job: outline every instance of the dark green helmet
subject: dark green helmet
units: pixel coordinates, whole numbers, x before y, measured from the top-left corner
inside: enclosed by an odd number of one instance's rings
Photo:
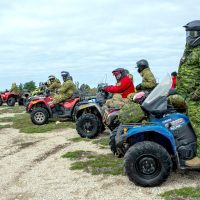
[[[62,70],[61,75],[63,79],[63,81],[70,80],[72,80],[72,78],[69,73],[70,72],[64,71],[63,72]]]
[[[190,22],[184,26],[182,27],[185,27],[186,31],[186,44],[190,46],[191,47],[195,47],[199,45],[200,45],[200,20],[196,20],[191,22]]]
[[[143,59],[138,61],[137,60],[136,66],[137,64],[136,68],[138,68],[138,72],[140,73],[141,72],[146,68],[149,68],[149,65],[147,60]]]

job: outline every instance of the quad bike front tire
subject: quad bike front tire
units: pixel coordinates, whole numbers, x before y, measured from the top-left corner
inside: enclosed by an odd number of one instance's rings
[[[3,104],[3,101],[0,97],[0,106],[4,105]]]
[[[10,106],[14,106],[16,101],[14,97],[10,97],[7,101],[7,105]]]
[[[100,132],[101,132],[102,124],[102,123],[99,118],[95,115],[90,113],[86,113],[88,114],[84,114],[77,119],[76,125],[76,129],[79,135],[84,138],[89,138],[91,139],[97,137]]]
[[[43,125],[48,123],[49,119],[49,115],[48,111],[44,108],[34,108],[30,115],[31,116],[31,120],[33,124],[38,125]]]
[[[168,177],[169,176],[172,169],[172,162],[169,154],[165,148],[158,144],[154,142],[148,141],[143,141],[145,142],[140,142],[136,144],[129,148],[124,157],[124,162],[125,172],[127,175],[130,181],[134,182],[137,185],[145,187],[151,187],[161,185]]]

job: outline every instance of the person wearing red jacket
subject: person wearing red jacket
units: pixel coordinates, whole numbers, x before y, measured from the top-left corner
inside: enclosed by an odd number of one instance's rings
[[[126,70],[122,68],[117,68],[112,72],[113,74],[116,78],[117,82],[115,86],[114,85],[106,86],[104,89],[105,91],[110,93],[114,93],[114,95],[112,99],[107,101],[106,103],[107,107],[111,107],[119,109],[124,105],[129,94],[134,93],[135,91],[134,85],[132,80],[128,74],[127,75],[127,70]]]
[[[173,72],[171,73],[172,83],[171,88],[176,88],[177,72]]]

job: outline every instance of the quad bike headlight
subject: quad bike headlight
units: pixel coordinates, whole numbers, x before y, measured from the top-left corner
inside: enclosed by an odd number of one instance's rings
[[[129,129],[125,127],[123,128],[124,134],[126,134],[128,130]]]

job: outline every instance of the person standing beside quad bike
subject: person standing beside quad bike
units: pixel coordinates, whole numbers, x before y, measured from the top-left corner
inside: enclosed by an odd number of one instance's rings
[[[187,113],[191,120],[192,125],[195,130],[197,134],[197,139],[199,143],[200,139],[200,20],[196,20],[191,22],[190,22],[184,26],[184,27],[186,31],[186,44],[184,53],[180,61],[178,72],[176,88],[178,93],[179,94],[186,98],[187,106]],[[195,157],[190,160],[186,160],[186,165],[190,167],[200,167],[200,158],[196,157]],[[198,152],[199,154],[200,156],[200,152]]]

